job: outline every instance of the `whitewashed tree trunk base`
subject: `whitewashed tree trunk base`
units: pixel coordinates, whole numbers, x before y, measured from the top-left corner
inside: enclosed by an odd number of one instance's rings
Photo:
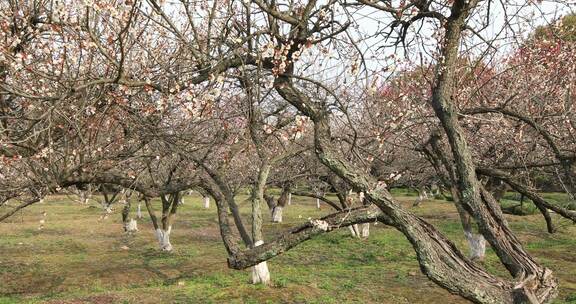
[[[480,261],[484,260],[486,247],[486,242],[484,238],[481,234],[475,234],[468,231],[465,231],[465,236],[467,240],[470,250],[470,257],[472,260],[476,260]]]
[[[368,238],[369,236],[370,223],[363,223],[365,224],[360,224],[360,237],[363,238]]]
[[[157,239],[161,250],[169,252],[173,250],[173,248],[170,242],[171,225],[167,230],[165,230],[158,228],[155,233]]]
[[[358,227],[358,224],[354,224],[349,226],[348,227],[351,233],[352,237],[356,238],[360,237],[360,231]]]
[[[204,207],[205,209],[209,209],[210,205],[210,198],[208,196],[204,196],[206,197],[203,197]]]
[[[283,218],[283,207],[279,206],[275,206],[277,207],[274,207],[272,215],[272,221],[276,223],[281,223]]]
[[[142,218],[141,205],[141,203],[138,203],[137,210],[137,218],[140,219]]]
[[[260,284],[269,285],[270,281],[270,273],[266,262],[265,261],[253,266],[252,271],[252,279],[251,277],[252,284]],[[254,244],[256,247],[261,245],[264,243],[261,239]]]
[[[292,203],[292,195],[290,192],[288,195],[288,203],[286,204],[291,205]]]
[[[128,233],[133,233],[138,231],[137,225],[137,221],[134,219],[130,219],[126,225],[125,231]]]
[[[320,200],[318,199],[316,199],[316,205],[317,209],[318,209],[322,208],[320,206]]]

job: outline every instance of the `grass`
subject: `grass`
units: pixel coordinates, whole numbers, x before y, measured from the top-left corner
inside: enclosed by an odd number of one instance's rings
[[[209,210],[203,209],[200,196],[186,197],[175,223],[172,241],[176,252],[164,253],[158,251],[150,221],[145,218],[139,221],[139,232],[133,236],[123,235],[118,206],[110,218],[102,219],[100,209],[72,202],[65,197],[53,197],[44,203],[32,206],[0,225],[0,303],[312,303],[467,303],[437,286],[420,273],[414,252],[404,237],[397,231],[379,224],[372,227],[370,238],[366,240],[353,239],[345,229],[313,239],[268,262],[274,285],[267,287],[248,285],[250,270],[238,271],[227,268],[225,250],[220,239],[214,205]],[[553,270],[560,282],[560,293],[556,303],[576,303],[576,226],[555,216],[559,232],[553,235],[547,234],[543,219],[538,214],[526,216],[508,216],[510,225],[536,259]],[[435,225],[461,248],[466,248],[455,207],[449,202],[436,200],[423,202],[420,207],[411,208],[413,197],[399,196],[406,206]],[[267,240],[289,227],[306,220],[330,212],[327,206],[317,211],[314,200],[293,197],[295,203],[285,209],[285,222],[281,224],[266,223]],[[500,276],[508,276],[494,254],[489,248],[484,268]],[[247,216],[250,209],[245,197],[239,197],[241,210]],[[48,214],[44,230],[38,230],[40,215],[44,210]]]

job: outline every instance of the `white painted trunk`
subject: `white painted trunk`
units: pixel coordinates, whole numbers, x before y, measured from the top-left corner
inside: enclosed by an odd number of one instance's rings
[[[166,251],[170,252],[173,248],[170,242],[170,234],[172,229],[170,225],[167,230],[165,230],[158,228],[155,233],[157,239],[159,243],[160,248],[162,251]]]
[[[286,204],[291,205],[292,201],[292,195],[290,192],[288,195],[288,203]]]
[[[352,237],[356,238],[360,237],[360,231],[358,225],[359,224],[349,225],[348,227],[351,233]]]
[[[418,198],[414,201],[413,206],[419,206],[422,202],[424,199],[423,193],[419,192]]]
[[[111,205],[108,205],[104,207],[104,210],[106,214],[111,214],[113,210],[112,209]]]
[[[80,199],[81,197],[81,203],[84,204],[88,204],[88,194],[87,196],[86,192],[81,192]]]
[[[317,209],[320,209],[320,199],[317,198],[316,201],[316,205]]]
[[[269,285],[270,281],[270,275],[268,267],[266,261],[265,261],[253,266],[252,271],[252,284],[260,284]],[[262,245],[264,241],[260,240],[255,243],[255,247]]]
[[[138,231],[137,225],[137,221],[134,219],[130,219],[128,223],[126,225],[126,232],[130,233]]]
[[[204,204],[204,208],[207,209],[210,207],[210,198],[208,196],[204,196],[206,197],[203,197]]]
[[[279,206],[275,206],[277,207],[274,207],[272,215],[272,221],[276,223],[280,223],[282,222],[283,208],[284,207]]]
[[[140,219],[142,218],[141,205],[141,203],[138,203],[137,210],[137,218]]]
[[[360,224],[360,237],[363,238],[368,238],[369,236],[370,223],[362,223],[364,224]]]
[[[468,231],[465,231],[465,236],[467,240],[470,250],[470,258],[473,260],[478,260],[482,261],[484,259],[485,255],[486,246],[486,242],[484,238],[481,234],[475,234]]]

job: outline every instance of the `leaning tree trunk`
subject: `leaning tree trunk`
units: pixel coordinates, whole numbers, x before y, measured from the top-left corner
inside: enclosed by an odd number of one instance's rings
[[[379,187],[373,179],[364,173],[356,169],[340,156],[333,148],[328,113],[316,103],[312,102],[309,97],[295,88],[290,77],[281,76],[276,79],[274,86],[279,94],[306,115],[311,118],[314,124],[315,151],[321,162],[352,186],[357,191],[363,191],[368,202],[375,203],[390,220],[388,224],[393,226],[403,233],[411,243],[415,251],[422,270],[429,278],[444,288],[450,291],[477,303],[525,303],[530,301],[545,302],[553,296],[556,284],[549,270],[542,273],[537,277],[530,277],[518,278],[518,282],[506,282],[488,273],[463,256],[453,243],[448,240],[432,226],[421,219],[405,210],[395,201],[387,190]],[[511,245],[521,247],[517,241],[512,245],[515,238],[505,235]],[[503,230],[503,234],[511,234],[510,230]],[[463,5],[462,1],[456,0],[459,6]],[[483,221],[490,220],[482,217],[478,218]]]
[[[509,228],[498,204],[489,192],[485,191],[476,176],[472,154],[468,146],[463,128],[459,125],[458,116],[455,107],[451,100],[453,88],[454,69],[458,59],[458,49],[465,20],[468,16],[472,7],[476,5],[476,1],[456,0],[452,9],[452,13],[445,26],[446,32],[441,53],[443,60],[437,67],[435,86],[432,91],[432,104],[436,115],[440,120],[450,144],[456,167],[456,174],[458,181],[458,194],[463,207],[473,215],[477,222],[480,230],[497,254],[504,265],[514,277],[520,281],[517,288],[522,289],[521,294],[527,302],[542,303],[554,296],[558,284],[551,274],[550,270],[538,264],[524,249],[519,241]]]

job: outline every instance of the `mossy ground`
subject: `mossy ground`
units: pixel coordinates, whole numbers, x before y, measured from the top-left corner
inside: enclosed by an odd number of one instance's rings
[[[0,225],[0,303],[290,303],[467,303],[438,287],[421,274],[414,253],[406,239],[394,229],[381,225],[372,226],[370,238],[366,240],[353,239],[345,229],[313,239],[268,262],[273,280],[273,287],[248,285],[250,270],[240,271],[227,269],[226,254],[220,239],[214,205],[204,210],[199,196],[187,196],[175,222],[172,238],[175,253],[163,253],[158,251],[151,224],[147,217],[139,221],[139,232],[133,236],[123,235],[119,208],[107,219],[100,219],[101,209],[78,204],[65,197],[52,197],[44,203],[35,205],[14,216]],[[543,219],[538,214],[526,216],[508,216],[509,223],[528,249],[539,261],[552,269],[560,282],[560,294],[556,303],[576,303],[576,225],[554,216],[559,232],[553,235],[547,234]],[[465,251],[465,245],[457,214],[451,202],[443,201],[428,201],[415,208],[410,207],[413,199],[397,193],[406,206],[433,223]],[[267,223],[265,229],[268,239],[289,227],[306,220],[330,212],[327,206],[317,211],[313,200],[294,197],[294,204],[285,209],[285,222],[281,224]],[[490,248],[484,266],[492,272],[502,276],[508,275]],[[48,214],[44,230],[38,230],[40,215],[44,210]],[[244,197],[240,199],[242,210],[247,215],[250,209]],[[131,216],[135,216],[135,205]]]

